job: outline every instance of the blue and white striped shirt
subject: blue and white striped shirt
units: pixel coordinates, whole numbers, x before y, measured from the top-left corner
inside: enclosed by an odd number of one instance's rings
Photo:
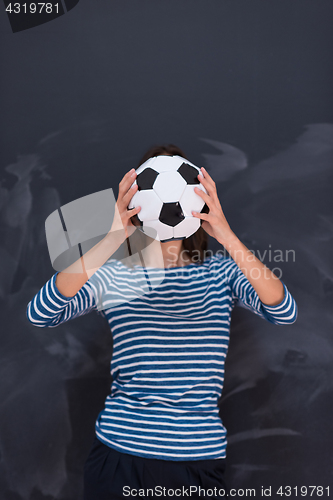
[[[271,323],[281,325],[292,324],[297,318],[297,305],[283,282],[285,296],[281,303],[274,306],[264,305],[251,285],[232,258],[216,254],[199,264],[195,263],[182,267],[149,270],[149,282],[152,286],[143,293],[142,279],[147,277],[147,269],[138,266],[128,267],[121,261],[110,259],[90,278],[74,297],[66,297],[59,292],[55,283],[58,272],[45,284],[28,305],[27,317],[35,325],[41,327],[53,327],[94,310],[106,317],[113,335],[113,353],[111,363],[112,382],[110,395],[106,396],[105,407],[98,415],[95,425],[96,435],[104,444],[121,452],[143,457],[176,461],[189,460],[217,459],[226,457],[227,432],[219,415],[218,401],[221,396],[224,382],[224,366],[228,348],[231,312],[237,301]]]

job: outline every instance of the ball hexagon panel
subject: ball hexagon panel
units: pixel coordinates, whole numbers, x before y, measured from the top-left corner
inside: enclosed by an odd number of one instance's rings
[[[173,202],[178,202],[186,186],[186,181],[182,177],[177,171],[169,171],[160,173],[156,179],[153,188],[159,197],[164,203]]]
[[[163,203],[152,188],[148,190],[137,191],[133,196],[130,203],[129,208],[133,208],[139,206],[141,207],[141,210],[137,213],[138,219],[144,222],[145,221],[158,219],[163,205]]]
[[[155,161],[151,164],[152,168],[158,172],[159,173],[165,172],[176,171],[179,167],[185,160],[177,155],[171,156],[166,155],[163,155],[155,157]]]
[[[187,185],[180,199],[180,203],[184,214],[187,217],[192,217],[192,210],[199,212],[201,211],[205,204],[204,200],[194,191],[194,188],[197,187],[206,193],[205,188],[201,185]]]
[[[185,217],[179,202],[175,202],[173,203],[163,203],[163,205],[159,216],[159,220],[163,223],[170,226],[174,227],[182,221]]]
[[[157,234],[156,240],[161,241],[173,239],[173,227],[170,226],[162,223],[161,221],[157,220],[150,220],[147,225],[144,221],[142,228],[145,229],[145,226],[149,228],[152,228],[156,230]]]
[[[183,236],[184,234],[188,235],[186,237],[190,236],[198,230],[201,224],[199,219],[192,216],[191,217],[187,217],[176,226],[174,228],[174,238],[178,238]]]

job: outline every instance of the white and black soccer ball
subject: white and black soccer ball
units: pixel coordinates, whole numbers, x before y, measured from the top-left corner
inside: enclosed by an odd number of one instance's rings
[[[191,210],[208,213],[208,207],[200,196],[194,190],[195,186],[207,193],[197,177],[200,172],[199,168],[182,157],[177,155],[160,155],[149,159],[136,170],[137,176],[132,186],[138,183],[138,189],[129,203],[128,210],[140,206],[141,210],[130,219],[141,230],[149,235],[149,227],[158,233],[155,239],[162,242],[187,238],[197,231],[201,224],[201,219],[193,216]]]

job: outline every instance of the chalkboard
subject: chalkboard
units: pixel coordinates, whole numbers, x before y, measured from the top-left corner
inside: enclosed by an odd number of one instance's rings
[[[296,324],[285,326],[272,325],[243,308],[234,308],[220,413],[228,432],[226,480],[231,488],[254,489],[257,497],[283,498],[277,493],[292,490],[291,498],[310,497],[310,485],[318,487],[312,496],[328,498],[333,462],[332,392],[333,206],[333,110],[332,101],[333,3],[327,0],[229,1],[142,0],[135,2],[100,2],[84,0],[62,3],[63,14],[31,26],[7,15],[5,1],[0,13],[1,93],[0,275],[1,321],[0,485],[1,497],[7,500],[82,500],[83,465],[94,439],[94,422],[111,387],[110,364],[113,342],[107,322],[94,312],[52,329],[39,329],[27,322],[26,305],[53,274],[45,237],[45,219],[61,206],[79,198],[111,187],[117,196],[119,182],[152,144],[177,144],[194,164],[205,167],[217,184],[219,198],[229,224],[243,243],[285,282],[297,302],[299,314]],[[209,248],[215,252],[221,246],[210,237]]]

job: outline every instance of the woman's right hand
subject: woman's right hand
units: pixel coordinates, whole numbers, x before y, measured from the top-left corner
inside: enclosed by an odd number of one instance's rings
[[[73,297],[82,287],[87,281],[116,251],[126,238],[135,231],[136,227],[130,220],[131,217],[140,211],[141,207],[137,207],[129,210],[127,208],[132,197],[138,189],[137,183],[132,189],[131,187],[137,175],[133,169],[125,175],[119,185],[119,192],[116,204],[113,222],[108,235],[96,244],[75,262],[57,275],[56,280],[56,285],[60,293],[67,297]],[[113,230],[117,234],[110,234]]]
[[[115,209],[114,217],[110,232],[115,231],[124,230],[127,239],[135,230],[136,226],[131,222],[130,218],[137,214],[141,210],[141,206],[131,209],[127,208],[133,196],[138,190],[138,184],[132,185],[136,178],[137,174],[134,168],[129,171],[125,175],[119,185],[119,191]]]

